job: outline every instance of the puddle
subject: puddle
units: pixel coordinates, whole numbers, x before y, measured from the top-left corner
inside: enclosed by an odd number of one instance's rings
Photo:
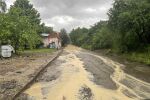
[[[73,50],[69,48],[70,49],[64,50],[69,53],[67,55],[59,56],[58,60],[63,60],[64,62],[59,67],[61,71],[61,76],[56,80],[54,80],[50,82],[40,82],[36,83],[27,90],[24,93],[28,94],[30,98],[35,98],[33,99],[28,99],[31,100],[132,100],[132,99],[126,96],[120,91],[107,89],[103,87],[97,85],[90,81],[93,77],[90,73],[85,70],[83,63],[74,53],[74,52],[70,50]],[[116,79],[120,80],[121,77],[114,76],[116,77]],[[76,50],[74,51],[77,52]],[[118,70],[120,69],[115,69]],[[119,72],[118,74],[120,74]]]

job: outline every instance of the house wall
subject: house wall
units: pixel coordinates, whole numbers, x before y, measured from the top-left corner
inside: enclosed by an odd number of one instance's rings
[[[59,48],[57,49],[61,48],[61,41],[58,34],[57,33],[49,34],[44,34],[44,33],[40,36],[42,36],[43,40],[42,40],[44,45],[42,46],[46,47],[53,48]]]
[[[43,38],[44,47],[47,47],[49,45],[49,41],[48,38]]]
[[[54,43],[55,43],[55,47],[59,49],[60,47],[61,49],[61,43],[58,38],[50,38],[49,40],[49,44]]]

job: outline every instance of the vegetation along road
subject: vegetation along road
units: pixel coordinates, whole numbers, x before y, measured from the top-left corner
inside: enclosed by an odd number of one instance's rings
[[[70,45],[66,47],[60,57],[54,61],[52,65],[47,68],[43,74],[39,77],[35,83],[22,94],[20,95],[19,100],[22,98],[24,100],[78,100],[133,100],[146,99],[150,98],[150,84],[136,78],[130,75],[125,73],[122,68],[126,67],[105,57],[100,56],[95,54],[92,52],[86,51],[83,49]]]

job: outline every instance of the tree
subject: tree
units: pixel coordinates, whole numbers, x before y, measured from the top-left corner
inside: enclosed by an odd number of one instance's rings
[[[30,3],[28,0],[17,0],[15,1],[13,6],[11,6],[10,11],[11,13],[11,9],[16,8],[20,8],[21,9],[20,16],[25,16],[29,18],[31,23],[34,25],[37,24],[35,25],[40,25],[40,22],[41,18],[40,20],[40,15],[36,9],[32,7],[34,6],[31,4]]]
[[[38,13],[38,11],[34,8],[32,4],[30,4],[29,0],[16,0],[14,3],[14,5],[10,7],[10,9],[9,13],[11,14],[11,11],[15,8],[17,8],[21,10],[19,14],[19,16],[26,16],[29,20],[29,21],[35,28],[37,33],[40,33],[41,25],[40,26],[41,21],[40,17],[40,13]]]
[[[0,1],[0,13],[6,12],[7,5],[6,5],[5,1],[1,0]]]
[[[95,34],[92,39],[93,42],[92,47],[94,50],[96,49],[111,48],[112,46],[112,40],[113,42],[112,34],[106,25],[105,26],[101,26],[101,28],[97,29],[96,33]]]
[[[8,41],[6,41],[10,36],[11,32],[10,34],[9,27],[9,26],[8,23],[9,25],[8,21],[8,17],[5,12],[6,10],[7,5],[6,5],[5,1],[1,0],[0,1],[0,45],[5,43]]]
[[[2,20],[3,24],[2,26],[4,27],[2,31],[2,38],[6,41],[10,41],[11,45],[13,45],[15,48],[15,50],[24,50],[26,48],[31,48],[29,49],[35,48],[36,45],[40,42],[40,38],[38,34],[37,33],[38,28],[39,24],[39,20],[34,20],[39,18],[37,17],[35,18],[36,14],[31,12],[35,12],[35,10],[32,5],[29,4],[28,0],[16,0],[16,1],[13,6],[12,5],[10,9],[4,18],[6,19],[4,21],[4,19]]]
[[[3,44],[8,43],[6,42],[10,41],[11,33],[9,29],[10,29],[10,24],[12,23],[9,23],[9,16],[7,14],[1,13],[0,16],[0,45]]]
[[[109,25],[111,30],[115,33],[116,37],[120,37],[116,39],[120,44],[117,46],[122,49],[120,50],[122,51],[128,51],[136,49],[142,46],[139,45],[146,45],[150,42],[149,38],[150,38],[149,30],[150,32],[150,23],[149,25],[150,20],[149,15],[150,17],[150,4],[148,0],[115,0],[114,5],[113,3],[113,8],[111,8],[108,14],[109,16]]]
[[[47,33],[48,34],[53,32],[53,28],[51,27],[45,26],[45,24],[43,22],[40,27],[40,29],[39,33]]]
[[[150,43],[150,1],[148,0],[114,0],[113,7],[109,10],[108,14],[109,18],[108,21],[101,21],[97,23],[91,27],[89,29],[87,32],[84,32],[82,28],[78,28],[71,31],[70,36],[72,41],[74,45],[80,46],[85,48],[90,49],[110,48],[115,50],[115,51],[124,53],[125,52],[129,52],[133,50],[142,49],[146,48]]]
[[[86,28],[82,28],[78,27],[79,28],[74,29],[70,32],[70,36],[72,43],[72,44],[83,47],[84,48],[90,49],[91,48],[89,42],[91,41],[89,37],[88,31],[90,31]]]
[[[62,41],[62,46],[66,46],[64,45],[69,44],[70,41],[69,36],[67,33],[67,32],[64,28],[60,30],[61,37]]]

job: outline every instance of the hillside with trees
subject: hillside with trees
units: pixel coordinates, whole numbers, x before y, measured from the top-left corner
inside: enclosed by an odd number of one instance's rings
[[[150,41],[150,1],[148,0],[114,0],[113,6],[108,12],[109,19],[106,21],[101,21],[92,26],[90,29],[82,28],[77,28],[72,30],[70,34],[71,39],[73,44],[90,50],[105,49],[110,49],[114,52],[125,54],[127,54],[128,58],[141,62],[145,63],[150,64],[149,58],[150,56],[149,50],[150,51],[149,47]]]

